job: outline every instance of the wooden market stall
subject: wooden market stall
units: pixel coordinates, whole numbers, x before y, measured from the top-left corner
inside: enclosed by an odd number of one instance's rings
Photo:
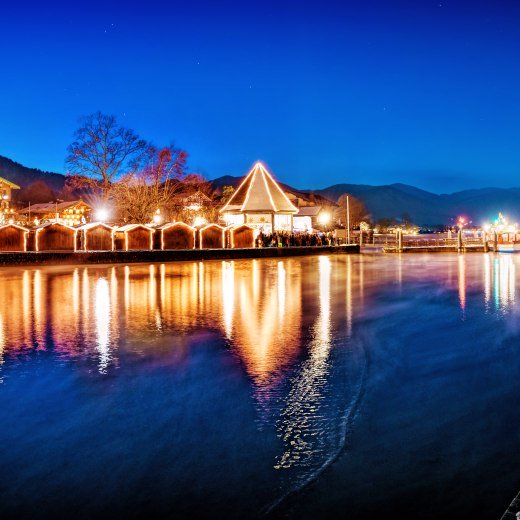
[[[209,224],[199,230],[199,249],[208,248],[221,248],[225,247],[225,228],[217,224]]]
[[[76,229],[59,222],[53,222],[44,224],[36,228],[35,235],[35,241],[34,246],[36,251],[76,251]]]
[[[166,223],[159,229],[160,235],[160,248],[164,250],[173,249],[192,249],[195,247],[196,237],[196,229],[193,227],[183,222]]]
[[[0,226],[0,251],[4,252],[23,251],[23,252],[27,251],[27,237],[30,230],[15,224],[8,224]]]
[[[91,223],[85,224],[77,228],[78,234],[78,240],[77,249],[84,251],[109,251],[114,250],[114,229],[108,224],[100,222],[95,222]]]
[[[239,226],[232,227],[228,229],[229,237],[229,244],[231,248],[250,248],[255,246],[255,229],[250,226],[246,225],[237,225]]]
[[[115,239],[115,249],[127,251],[134,250],[149,250],[153,249],[153,239],[154,229],[142,224],[128,224],[115,229],[114,233]]]

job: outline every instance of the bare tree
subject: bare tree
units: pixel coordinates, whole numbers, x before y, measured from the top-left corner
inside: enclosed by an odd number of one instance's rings
[[[121,176],[127,173],[132,166],[139,161],[147,149],[147,143],[138,137],[134,131],[120,126],[115,117],[98,112],[81,118],[81,125],[75,133],[73,143],[69,146],[66,161],[69,171],[67,172],[69,185],[80,188],[87,188],[101,193],[105,202],[108,200],[110,190],[114,182]]]
[[[353,228],[358,227],[362,221],[370,221],[370,215],[364,203],[359,199],[351,195],[345,193],[338,198],[337,220],[342,223],[340,224],[346,225],[347,219],[347,210],[348,208],[350,223],[350,227]],[[348,198],[348,204],[347,201],[347,196]]]
[[[173,198],[182,191],[186,177],[186,164],[187,156],[186,152],[170,147],[160,149],[149,146],[145,158],[138,169],[134,169],[122,177],[118,182],[113,185],[112,194],[119,216],[126,222],[146,223],[151,222],[158,209],[164,217],[169,211]]]

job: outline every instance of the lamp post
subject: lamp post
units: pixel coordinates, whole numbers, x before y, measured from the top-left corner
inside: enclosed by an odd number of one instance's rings
[[[63,200],[61,199],[56,199],[55,202],[55,221],[57,222],[59,221],[58,204],[59,202],[63,202]]]
[[[347,226],[347,244],[350,244],[350,218],[349,199],[349,195],[347,195],[346,198],[346,206],[347,220],[346,218]]]
[[[162,220],[161,212],[160,214],[160,209],[157,209],[153,217],[153,223],[158,227]]]
[[[465,224],[465,222],[464,218],[460,217],[458,220],[458,227],[457,242],[457,246],[458,252],[462,252],[463,250],[463,228]]]
[[[328,227],[329,222],[330,224],[331,219],[331,215],[327,212],[322,212],[324,213],[320,213],[318,217],[318,221],[321,225],[324,230],[327,231]]]

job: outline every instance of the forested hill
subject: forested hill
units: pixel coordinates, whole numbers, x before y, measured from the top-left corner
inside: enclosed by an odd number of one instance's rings
[[[57,192],[62,190],[65,182],[65,176],[62,174],[52,172],[48,172],[35,168],[30,168],[16,162],[6,157],[0,156],[0,176],[5,178],[18,185],[22,188],[26,188],[33,183],[37,181],[44,181],[52,190]]]
[[[487,188],[461,191],[450,194],[435,194],[409,185],[397,183],[388,185],[376,186],[357,184],[339,184],[318,190],[297,189],[282,184],[285,190],[308,196],[313,193],[318,204],[321,196],[334,202],[344,193],[348,193],[362,200],[367,207],[374,221],[385,219],[408,219],[419,225],[430,226],[452,224],[457,217],[463,215],[472,220],[475,225],[480,225],[493,219],[501,212],[511,220],[520,222],[520,188]],[[216,189],[226,185],[238,186],[242,177],[223,176],[212,181]]]
[[[421,225],[428,225],[449,224],[460,215],[466,216],[476,225],[480,225],[497,217],[498,212],[502,212],[511,221],[520,221],[520,188],[486,188],[460,191],[450,194],[436,194],[404,184],[395,184],[380,186],[374,186],[351,184],[338,184],[315,192],[335,201],[342,193],[349,193],[363,200],[375,220],[386,218],[401,218],[406,215],[410,217],[411,221]]]
[[[487,188],[461,191],[450,194],[435,194],[406,184],[392,184],[380,186],[374,186],[358,184],[337,184],[323,189],[309,190],[297,189],[283,183],[282,188],[304,198],[313,198],[318,205],[326,199],[335,202],[343,193],[348,193],[360,199],[364,202],[375,221],[385,218],[396,219],[408,218],[413,222],[420,225],[436,225],[449,224],[460,215],[465,215],[477,225],[495,218],[500,211],[512,221],[520,221],[520,188]],[[22,190],[14,195],[19,201],[48,202],[63,191],[65,176],[59,173],[47,172],[34,168],[29,168],[0,155],[0,176],[5,178],[21,186]],[[214,188],[219,192],[225,184],[237,187],[243,177],[223,176],[211,181]]]

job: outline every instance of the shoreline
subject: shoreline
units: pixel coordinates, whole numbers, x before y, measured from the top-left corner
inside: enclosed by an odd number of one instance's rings
[[[193,249],[159,250],[119,251],[77,251],[7,252],[0,253],[0,266],[69,265],[131,263],[173,262],[178,261],[228,260],[243,259],[270,258],[327,254],[335,253],[346,254],[360,254],[360,245],[340,245],[338,246],[296,246],[286,247],[219,249]]]

